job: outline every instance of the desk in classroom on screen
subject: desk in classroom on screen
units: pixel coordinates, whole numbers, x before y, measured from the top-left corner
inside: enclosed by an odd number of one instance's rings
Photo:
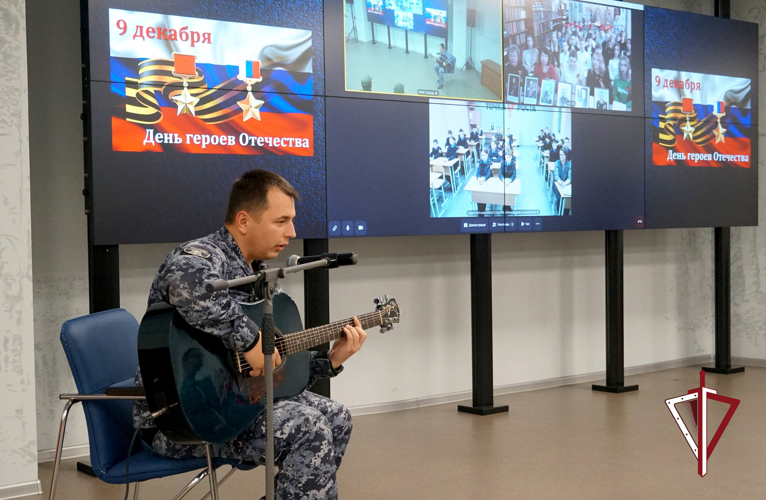
[[[500,205],[515,206],[515,200],[516,196],[521,194],[521,182],[518,177],[506,187],[504,181],[496,177],[492,177],[480,185],[477,178],[473,176],[465,186],[464,190],[470,192],[473,203],[477,203]]]

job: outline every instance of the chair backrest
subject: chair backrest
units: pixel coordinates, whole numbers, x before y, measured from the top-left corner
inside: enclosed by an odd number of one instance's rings
[[[138,366],[137,345],[138,323],[132,315],[123,309],[114,309],[69,320],[63,324],[60,336],[79,394],[102,394],[107,387],[115,385],[131,385]],[[87,401],[83,402],[89,437],[92,467],[98,477],[104,474],[109,468],[125,459],[133,431],[132,400],[114,400],[110,401]],[[142,450],[143,443],[134,447],[134,452]]]

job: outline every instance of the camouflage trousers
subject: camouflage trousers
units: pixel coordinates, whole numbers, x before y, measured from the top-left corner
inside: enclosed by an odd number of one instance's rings
[[[275,481],[275,498],[279,500],[318,499],[338,499],[336,473],[342,461],[352,430],[352,420],[349,412],[342,404],[310,392],[305,391],[298,396],[275,403],[274,410],[275,452],[277,471]],[[265,435],[266,419],[263,411],[250,426],[231,442],[221,445],[213,445],[215,457],[235,460],[246,463],[261,465],[265,464]],[[170,458],[205,457],[204,445],[180,445],[173,442],[160,432],[153,438],[152,447],[159,455]]]

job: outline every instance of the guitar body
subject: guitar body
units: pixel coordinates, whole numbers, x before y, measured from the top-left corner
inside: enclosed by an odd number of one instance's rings
[[[173,307],[165,305],[150,308],[142,320],[138,336],[138,356],[149,407],[153,413],[165,409],[164,413],[155,418],[156,426],[171,440],[182,444],[225,443],[236,437],[255,420],[265,406],[265,392],[264,377],[245,377],[240,374],[233,356],[218,338],[189,326]],[[274,373],[274,401],[295,396],[306,389],[309,379],[309,351],[301,351],[288,356],[282,355],[282,364]],[[275,323],[278,336],[301,331],[302,325],[297,306],[287,294],[278,294],[273,297]],[[242,304],[243,311],[259,326],[262,322],[262,303]]]

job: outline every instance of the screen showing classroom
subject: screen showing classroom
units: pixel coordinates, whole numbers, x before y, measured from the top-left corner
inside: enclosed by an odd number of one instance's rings
[[[421,97],[426,100],[432,97],[502,101],[503,95],[501,19],[500,15],[501,4],[499,0],[475,0],[469,3],[450,0],[366,0],[366,23],[360,23],[352,5],[344,17],[344,87],[346,91]]]
[[[299,10],[277,2],[267,9],[246,9],[244,0],[170,0],[151,9],[144,0],[91,0],[88,12],[90,138],[86,145],[92,182],[87,198],[97,245],[186,241],[218,229],[223,221],[231,183],[247,169],[264,168],[282,174],[301,194],[295,222],[298,238],[430,235],[488,232],[561,231],[751,225],[757,223],[758,173],[758,34],[756,25],[606,0],[588,2],[552,0],[393,0],[301,2]],[[713,39],[729,36],[732,44],[715,44]]]

